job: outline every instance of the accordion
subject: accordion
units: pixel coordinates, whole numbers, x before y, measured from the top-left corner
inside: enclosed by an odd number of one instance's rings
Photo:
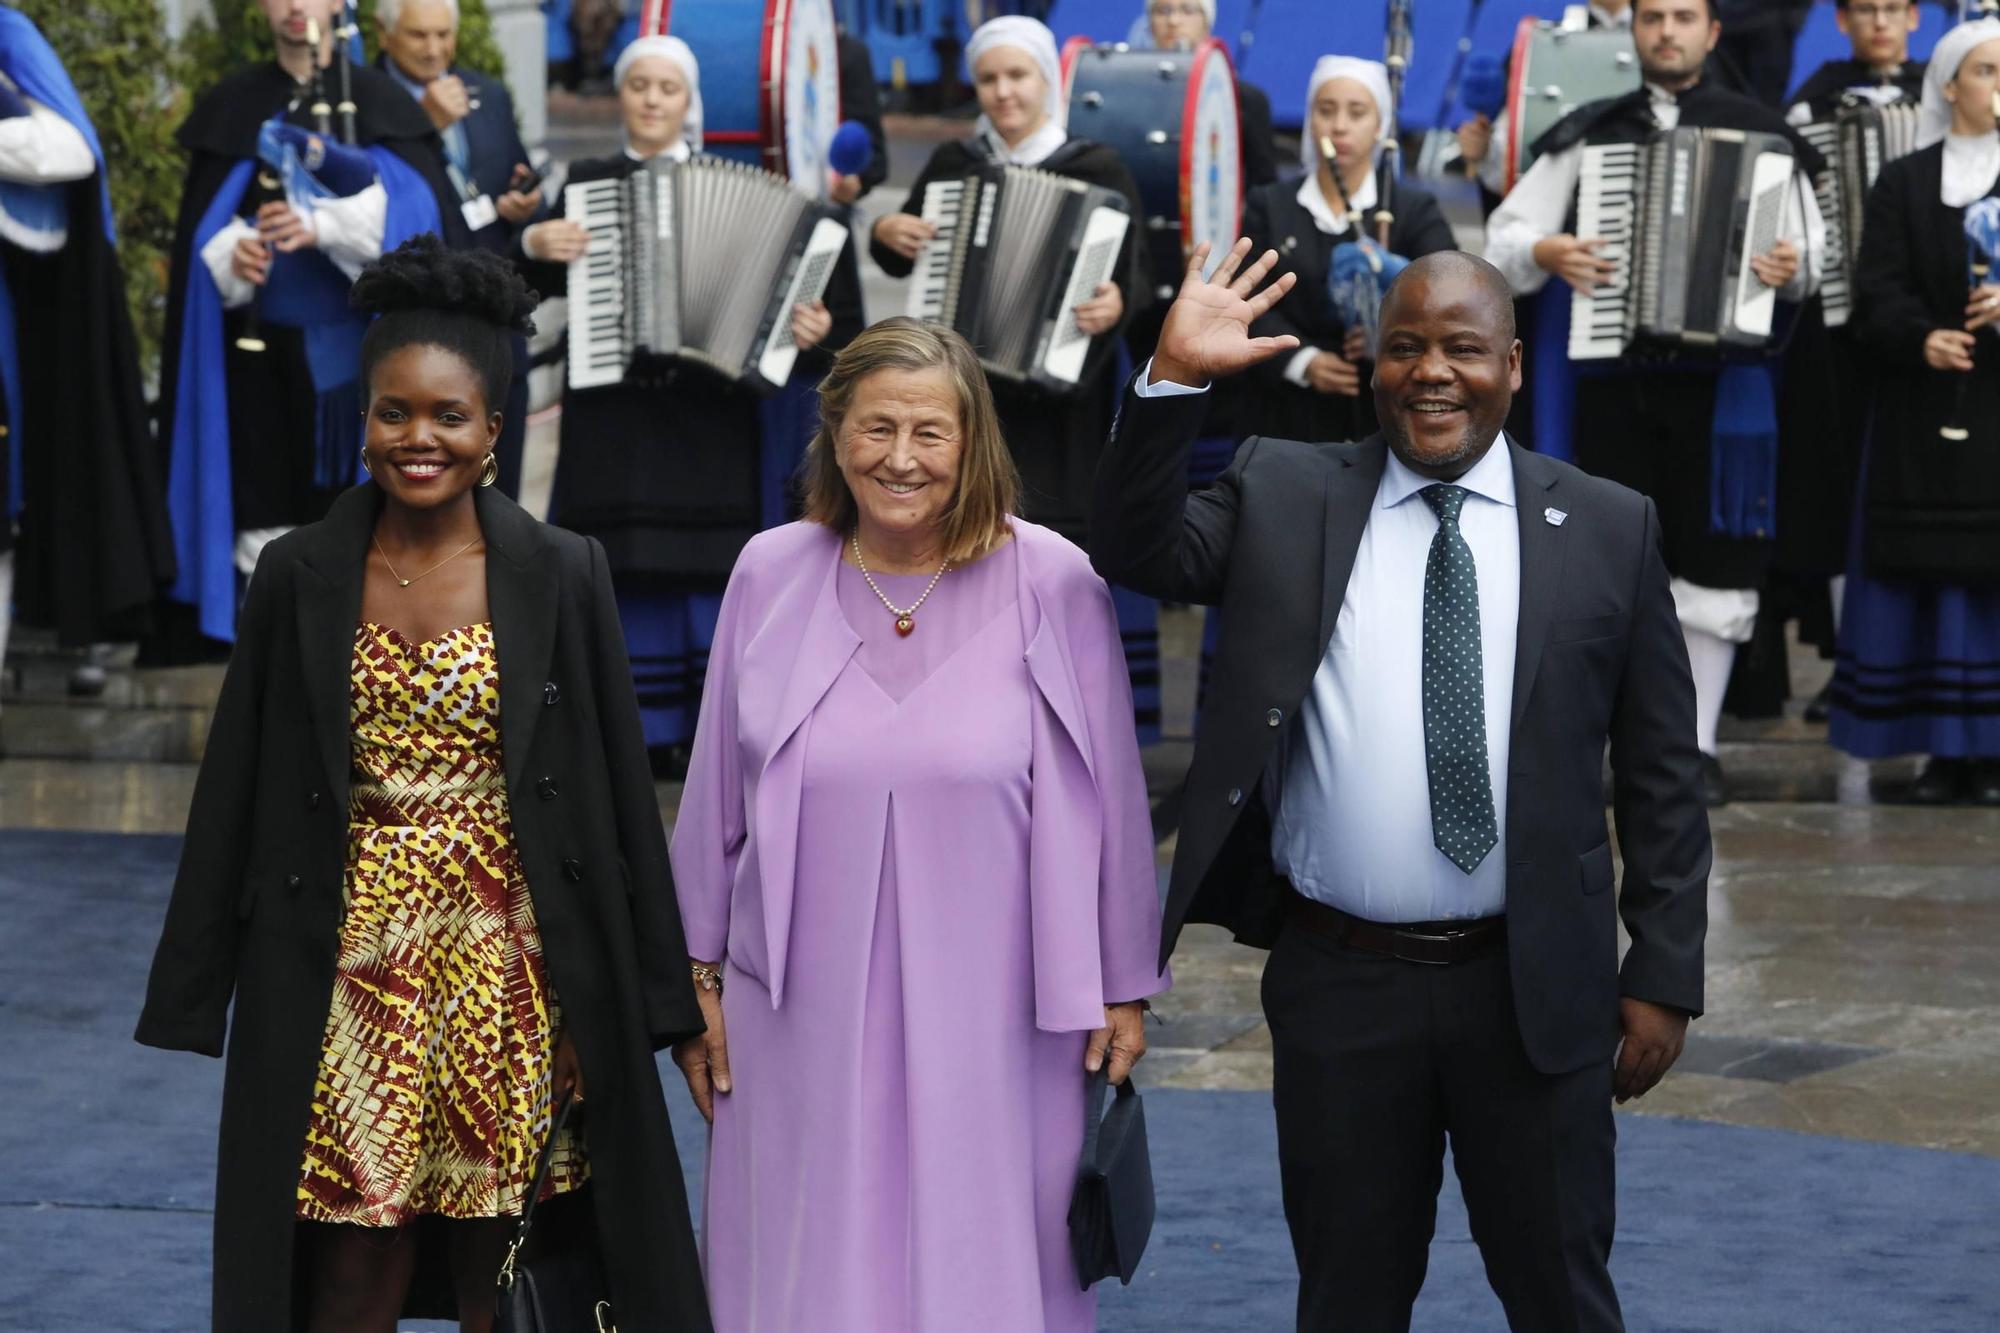
[[[1059,392],[1073,389],[1081,376],[1091,340],[1078,326],[1072,310],[1114,275],[1130,219],[1123,195],[1040,170],[987,164],[959,178],[929,182],[925,190],[922,216],[938,229],[918,254],[906,315],[946,324],[968,338],[989,374]]]
[[[1824,321],[1831,328],[1846,324],[1852,311],[1866,197],[1884,164],[1915,150],[1918,116],[1915,104],[1876,105],[1865,102],[1841,107],[1832,119],[1801,125],[1800,134],[1828,163],[1813,182],[1826,229],[1825,268],[1820,291]]]
[[[783,178],[754,167],[698,156],[682,163],[653,158],[628,175],[570,184],[564,192],[566,214],[591,233],[586,253],[569,264],[569,387],[588,388],[621,382],[638,354],[685,359],[768,392],[787,382],[798,352],[791,330],[792,307],[820,299],[849,234],[846,225]]]
[[[1795,165],[1790,143],[1778,135],[1720,129],[1680,129],[1660,132],[1643,144],[1590,145],[1583,150],[1575,235],[1604,237],[1600,255],[1615,266],[1612,276],[1589,293],[1573,293],[1568,351],[1572,361],[1624,356],[1637,341],[1659,351],[1713,352],[1762,347],[1770,337],[1777,294],[1750,269],[1750,260],[1776,244]]]

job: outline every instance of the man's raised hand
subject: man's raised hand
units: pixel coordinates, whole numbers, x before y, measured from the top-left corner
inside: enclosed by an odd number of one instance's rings
[[[1277,251],[1269,250],[1247,269],[1237,272],[1250,252],[1250,239],[1240,237],[1209,278],[1201,276],[1210,251],[1207,242],[1195,247],[1177,297],[1167,313],[1152,362],[1151,381],[1200,386],[1216,378],[1232,375],[1299,345],[1296,336],[1252,337],[1249,325],[1269,310],[1297,281],[1291,271],[1258,290],[1278,259]]]

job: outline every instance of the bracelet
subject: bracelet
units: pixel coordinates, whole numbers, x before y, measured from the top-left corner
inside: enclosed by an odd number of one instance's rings
[[[692,963],[691,972],[694,981],[701,989],[713,992],[719,996],[723,989],[723,981],[720,969],[699,963]]]

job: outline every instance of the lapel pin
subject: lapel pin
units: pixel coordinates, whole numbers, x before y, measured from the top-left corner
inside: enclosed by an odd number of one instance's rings
[[[1565,522],[1567,515],[1565,511],[1553,507],[1549,507],[1544,510],[1545,521],[1552,526],[1559,527]]]

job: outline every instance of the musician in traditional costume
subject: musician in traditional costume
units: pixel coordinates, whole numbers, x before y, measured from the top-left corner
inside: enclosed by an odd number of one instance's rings
[[[1276,181],[1278,174],[1271,105],[1267,92],[1239,76],[1236,80],[1242,179],[1247,189]],[[1191,50],[1213,35],[1216,13],[1215,0],[1148,0],[1142,21],[1134,26],[1134,36],[1143,32],[1153,48],[1163,50]],[[1144,345],[1149,351],[1159,332],[1156,325]]]
[[[515,251],[520,230],[543,213],[543,194],[517,127],[515,108],[505,82],[458,66],[455,61],[460,19],[458,0],[379,0],[375,12],[382,46],[378,66],[412,96],[438,130],[457,207],[465,223],[470,244],[506,256]],[[504,406],[502,435],[496,451],[500,488],[511,497],[519,494],[528,404],[529,353],[525,337],[515,347],[515,374]]]
[[[1357,441],[1376,429],[1372,401],[1367,391],[1374,359],[1364,328],[1336,304],[1330,282],[1336,245],[1376,238],[1375,214],[1385,208],[1393,217],[1386,251],[1407,260],[1455,246],[1454,234],[1432,195],[1378,170],[1380,136],[1393,119],[1387,70],[1380,62],[1328,55],[1317,63],[1308,82],[1306,128],[1301,141],[1304,178],[1258,187],[1246,199],[1242,228],[1256,254],[1273,248],[1280,256],[1277,272],[1297,274],[1295,288],[1255,325],[1256,336],[1296,336],[1300,347],[1288,356],[1265,361],[1249,374],[1254,390],[1244,396],[1240,408],[1244,433],[1313,441]],[[1335,149],[1331,160],[1321,152],[1322,140]]]
[[[926,194],[934,184],[961,178],[984,164],[1031,167],[1124,195],[1133,223],[1126,231],[1112,279],[1074,309],[1075,323],[1091,340],[1082,372],[1070,391],[1059,393],[997,376],[990,377],[1003,435],[1022,476],[1022,515],[1080,544],[1085,538],[1093,479],[1116,405],[1121,334],[1151,302],[1142,228],[1146,213],[1135,181],[1113,148],[1068,134],[1056,42],[1048,27],[1033,19],[1007,15],[977,28],[965,49],[981,110],[972,138],[939,145],[909,190],[903,210],[877,219],[871,233],[871,255],[891,277],[909,276],[921,248],[937,231],[924,215]],[[1156,605],[1150,600],[1113,589],[1132,670],[1142,744],[1159,736],[1159,667]]]
[[[1862,345],[1844,308],[1836,309],[1836,287],[1842,276],[1828,270],[1820,299],[1803,307],[1786,352],[1782,407],[1773,594],[1792,603],[1801,638],[1831,657],[1839,624],[1855,485],[1878,357]],[[1845,111],[1865,106],[1914,108],[1920,97],[1926,64],[1910,59],[1909,42],[1920,21],[1915,0],[1836,0],[1836,23],[1851,45],[1852,57],[1824,62],[1793,94],[1786,119],[1811,136],[1813,125],[1832,126]],[[1763,627],[1770,662],[1754,682],[1738,677],[1738,703],[1778,703],[1789,683],[1781,623]],[[1807,721],[1826,722],[1831,698],[1831,680],[1806,706]],[[1866,196],[1867,180],[1848,173],[1837,187]],[[1851,265],[1860,237],[1843,235],[1841,243]],[[1847,212],[1859,221],[1859,198]]]
[[[343,96],[334,68],[333,0],[261,0],[274,39],[274,59],[229,74],[197,102],[177,133],[190,158],[174,243],[162,373],[162,427],[169,444],[169,495],[179,569],[171,598],[193,609],[201,635],[232,641],[240,578],[246,578],[264,544],[291,527],[316,519],[357,476],[362,421],[358,347],[367,321],[347,306],[347,290],[361,267],[415,234],[438,231],[449,241],[464,235],[435,127],[390,76],[339,57],[348,88]],[[334,100],[353,101],[354,145],[337,142]],[[284,190],[295,184],[314,198],[302,208]]]
[[[1535,447],[1648,494],[1658,506],[1674,593],[1697,689],[1697,740],[1704,757],[1704,793],[1715,803],[1727,800],[1715,737],[1737,648],[1752,637],[1769,560],[1778,430],[1771,366],[1762,358],[1733,362],[1681,352],[1572,364],[1569,293],[1558,290],[1537,309],[1537,345],[1528,360],[1536,381]],[[1825,231],[1809,179],[1820,159],[1770,108],[1712,85],[1703,64],[1722,32],[1704,0],[1636,0],[1634,43],[1644,82],[1633,94],[1589,104],[1560,122],[1536,144],[1537,159],[1489,220],[1487,254],[1522,297],[1544,292],[1552,275],[1588,296],[1617,270],[1600,237],[1576,234],[1581,169],[1587,147],[1642,143],[1673,127],[1750,131],[1783,137],[1797,162],[1784,191],[1775,244],[1748,260],[1755,279],[1785,302],[1798,303],[1813,293],[1819,277]]]
[[[95,130],[60,59],[30,18],[10,7],[0,9],[0,659],[4,654],[13,607],[25,622],[53,627],[66,647],[135,635],[148,626],[150,608],[173,574],[172,546],[115,241],[105,161]]]
[[[1930,756],[1913,792],[1919,800],[2000,804],[2000,532],[2000,344],[1992,332],[2000,318],[2000,286],[1989,277],[1993,254],[1970,247],[1966,212],[2000,209],[2000,133],[1996,133],[1995,98],[2000,92],[2000,22],[1989,18],[1957,27],[1939,40],[1925,78],[1919,151],[1885,165],[1869,198],[1859,275],[1857,330],[1879,364],[1836,668],[1830,738],[1841,750],[1867,760],[1912,752]],[[1989,224],[1985,245],[1995,248],[1995,227]]]
[[[742,545],[761,528],[759,394],[746,384],[686,359],[669,359],[639,353],[618,383],[566,391],[550,521],[600,540],[610,561],[649,748],[663,771],[679,767],[693,732],[723,587]],[[689,162],[702,146],[701,68],[683,40],[665,35],[639,38],[622,51],[614,69],[626,145],[617,157],[578,161],[569,169],[568,186],[633,175],[648,159]],[[522,234],[530,281],[546,297],[569,291],[568,263],[586,252],[590,234],[558,199],[553,216]],[[836,333],[836,316],[823,302],[793,310],[790,325],[798,346],[810,351]],[[858,309],[841,312],[839,345],[859,329]],[[569,333],[571,360],[584,355],[585,330],[574,320]]]

